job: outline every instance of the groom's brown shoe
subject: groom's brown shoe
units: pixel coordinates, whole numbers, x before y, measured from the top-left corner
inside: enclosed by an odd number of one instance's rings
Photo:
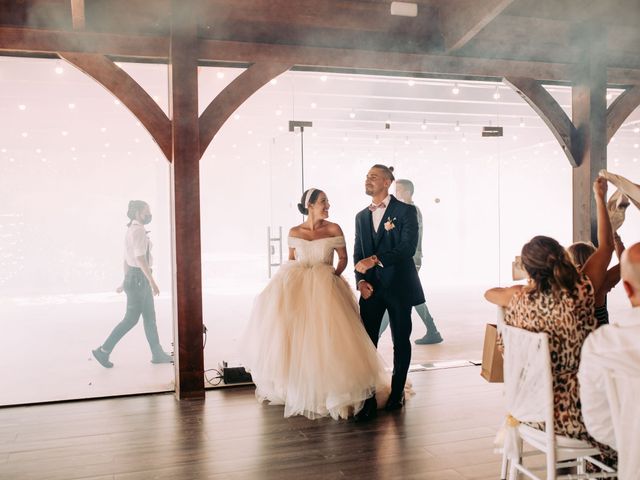
[[[354,415],[354,421],[357,423],[361,423],[371,421],[377,417],[377,404],[375,396],[369,398],[365,401],[362,409],[358,413]]]

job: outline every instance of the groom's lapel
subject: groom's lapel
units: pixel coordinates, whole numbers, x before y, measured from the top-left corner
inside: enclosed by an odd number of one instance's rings
[[[360,220],[361,236],[364,242],[365,252],[363,252],[366,257],[367,255],[367,251],[373,251],[373,239],[372,216],[371,211],[367,210]]]

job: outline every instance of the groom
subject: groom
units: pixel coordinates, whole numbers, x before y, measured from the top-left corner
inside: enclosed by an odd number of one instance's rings
[[[384,313],[388,310],[394,349],[394,365],[390,396],[385,407],[386,411],[398,410],[404,406],[404,388],[411,358],[411,311],[413,306],[424,303],[425,299],[413,258],[417,247],[419,230],[416,207],[399,201],[388,192],[394,178],[391,168],[376,163],[368,172],[365,183],[366,194],[372,197],[372,204],[357,214],[354,253],[357,287],[361,295],[359,302],[362,321],[371,341],[377,346],[379,330]],[[377,416],[375,396],[367,400],[362,409],[355,417],[356,421],[367,421]]]

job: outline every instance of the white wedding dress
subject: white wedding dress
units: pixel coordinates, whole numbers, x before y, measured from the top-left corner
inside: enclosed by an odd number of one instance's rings
[[[281,266],[268,285],[255,300],[247,330],[241,343],[243,364],[252,374],[258,400],[285,406],[283,416],[303,415],[311,419],[327,416],[337,419],[351,416],[362,408],[363,402],[375,391],[378,405],[383,405],[389,395],[390,375],[385,372],[384,364],[362,325],[355,296],[345,279],[336,275],[332,263],[335,249],[346,245],[343,236],[308,241],[300,238],[288,237],[289,247],[295,248],[296,259]]]

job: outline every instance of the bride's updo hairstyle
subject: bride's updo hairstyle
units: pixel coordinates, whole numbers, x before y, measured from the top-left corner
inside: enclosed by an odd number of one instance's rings
[[[533,295],[537,292],[544,294],[551,294],[558,297],[564,292],[573,295],[580,275],[565,249],[554,239],[546,236],[536,236],[523,246],[521,255],[523,266],[534,283],[529,290],[529,294]]]
[[[308,206],[315,204],[320,194],[323,193],[320,189],[310,188],[303,193],[301,200],[301,202],[297,204],[298,209],[301,214],[306,215],[309,213]]]

